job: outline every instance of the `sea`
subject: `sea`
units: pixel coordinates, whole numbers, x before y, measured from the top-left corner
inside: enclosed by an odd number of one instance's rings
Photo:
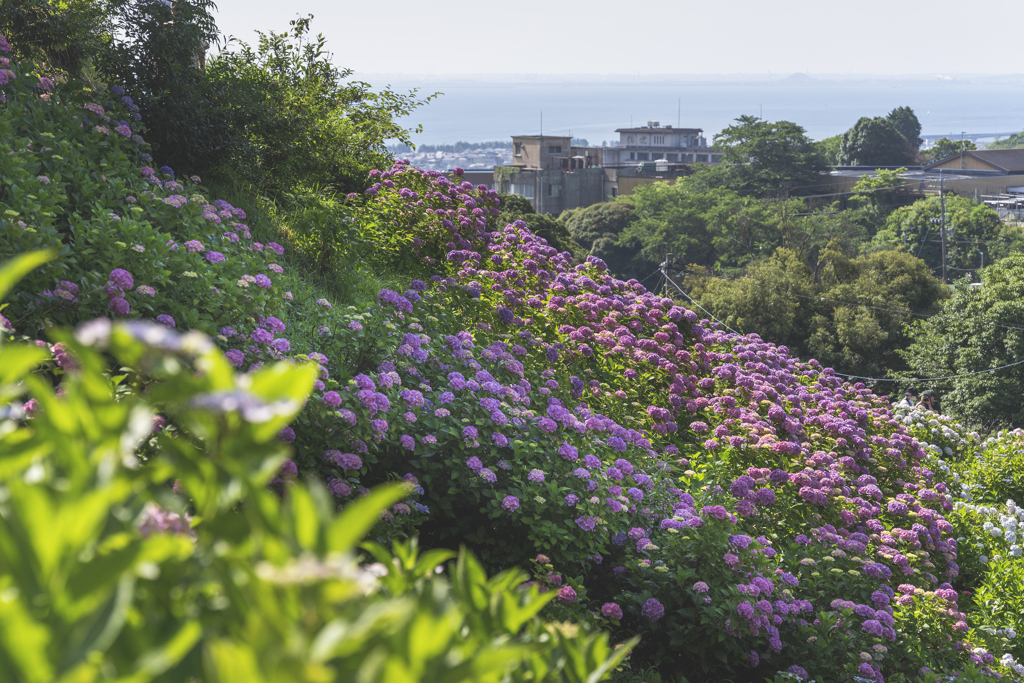
[[[744,114],[770,121],[785,120],[799,124],[816,141],[845,132],[861,117],[883,116],[896,107],[909,106],[918,115],[924,136],[973,137],[1014,134],[1024,129],[1024,77],[912,80],[829,80],[797,75],[769,82],[704,81],[602,82],[549,79],[542,82],[433,77],[366,75],[365,80],[376,86],[389,85],[393,90],[406,91],[417,87],[419,95],[442,94],[401,121],[407,127],[422,126],[422,132],[412,136],[417,145],[506,140],[513,135],[535,134],[564,135],[587,139],[592,146],[617,141],[616,129],[657,121],[662,125],[702,129],[708,140]]]

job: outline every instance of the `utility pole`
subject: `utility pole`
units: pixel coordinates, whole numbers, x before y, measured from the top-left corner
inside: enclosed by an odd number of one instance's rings
[[[944,190],[944,176],[940,167],[940,193],[941,215],[941,246],[942,268],[942,278],[943,284],[948,284],[947,275],[947,260],[946,237],[945,205]]]

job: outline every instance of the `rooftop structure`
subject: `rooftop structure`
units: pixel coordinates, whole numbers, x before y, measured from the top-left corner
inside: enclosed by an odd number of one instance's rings
[[[1002,149],[998,150],[967,150],[945,158],[925,167],[925,171],[951,170],[970,175],[1019,175],[1024,174],[1024,149]]]
[[[609,148],[604,152],[604,166],[623,167],[633,165],[639,162],[656,161],[660,160],[670,163],[717,163],[721,157],[709,148],[700,128],[674,128],[670,125],[661,126],[659,121],[649,121],[647,126],[616,129],[620,138],[617,146]]]

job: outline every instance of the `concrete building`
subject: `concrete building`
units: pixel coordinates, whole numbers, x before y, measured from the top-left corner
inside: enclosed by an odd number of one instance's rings
[[[529,199],[539,213],[558,214],[565,210],[606,201],[605,175],[602,165],[601,148],[571,146],[571,136],[522,135],[513,137],[512,166],[495,168],[495,189],[502,192],[520,195]]]
[[[538,212],[550,214],[603,202],[620,195],[630,194],[640,185],[673,180],[692,173],[692,165],[719,163],[720,156],[711,150],[702,134],[702,129],[662,127],[656,120],[643,127],[618,129],[619,145],[611,147],[591,147],[573,146],[571,137],[535,135],[513,136],[512,166],[494,166],[494,189],[500,192],[520,195],[528,198]]]
[[[712,164],[720,162],[721,155],[714,152],[707,145],[701,128],[674,128],[670,125],[662,127],[658,121],[649,121],[646,127],[616,129],[620,136],[618,146],[605,148],[603,156],[605,166],[623,166],[645,162],[662,160],[670,163],[699,163]]]

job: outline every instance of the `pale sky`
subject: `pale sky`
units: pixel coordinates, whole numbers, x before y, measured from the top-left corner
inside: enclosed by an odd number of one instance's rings
[[[1024,54],[1012,28],[1021,10],[1020,0],[992,0],[979,6],[960,0],[785,0],[688,2],[684,0],[514,0],[476,2],[429,2],[422,0],[288,0],[218,0],[217,22],[222,32],[255,43],[255,30],[283,32],[298,13],[315,15],[312,32],[325,34],[336,65],[361,73],[420,74],[763,74],[813,73],[845,74],[1024,74]]]

